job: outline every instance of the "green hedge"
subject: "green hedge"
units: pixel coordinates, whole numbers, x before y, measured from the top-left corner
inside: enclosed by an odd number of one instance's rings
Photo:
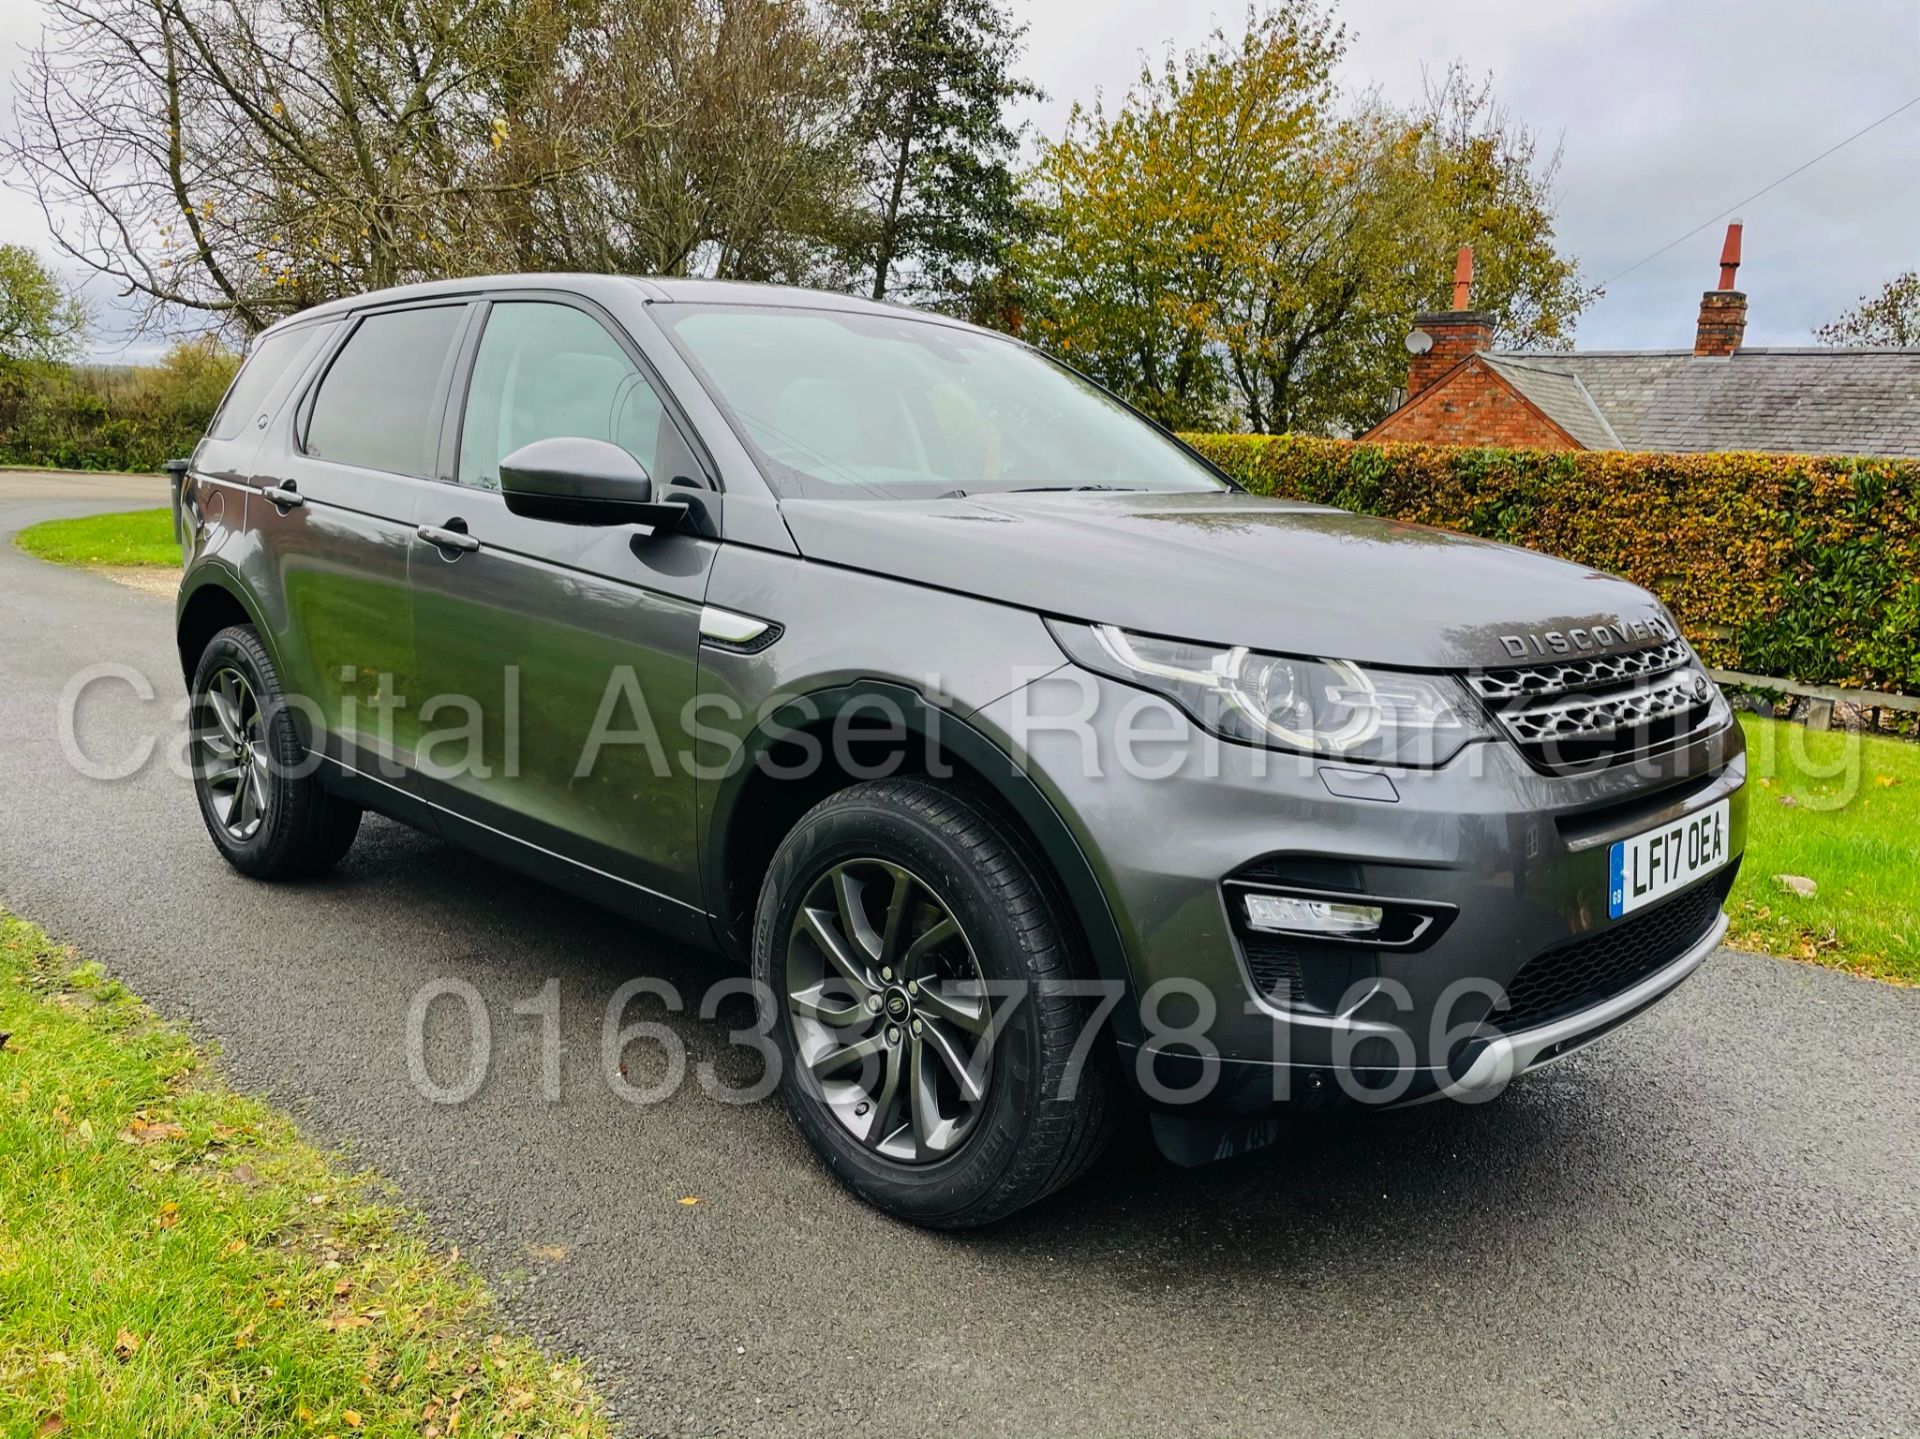
[[[175,346],[159,364],[139,368],[0,363],[0,464],[66,469],[153,471],[168,458],[190,454],[205,430],[233,374],[238,356],[216,345],[199,340]]]
[[[1256,493],[1304,499],[1513,543],[1626,576],[1652,590],[1667,604],[1709,665],[1808,682],[1920,692],[1920,462],[1744,453],[1706,454],[1511,451],[1414,445],[1372,445],[1292,436],[1188,435],[1186,440]]]

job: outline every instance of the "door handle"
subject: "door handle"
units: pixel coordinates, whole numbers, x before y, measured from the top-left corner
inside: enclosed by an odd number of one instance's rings
[[[456,529],[450,526],[463,523],[457,520],[450,522],[449,527],[422,525],[416,531],[417,536],[441,549],[463,552],[478,551],[482,542],[465,531],[464,527]]]
[[[263,496],[275,505],[283,513],[290,509],[304,504],[304,499],[291,484],[264,489]]]

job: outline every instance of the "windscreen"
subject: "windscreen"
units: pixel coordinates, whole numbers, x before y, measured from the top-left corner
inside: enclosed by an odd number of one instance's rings
[[[1212,471],[1143,419],[1072,372],[1011,341],[914,317],[796,308],[668,304],[653,310],[751,446],[779,491],[814,498],[922,498],[1029,490],[1215,491],[1227,488]]]

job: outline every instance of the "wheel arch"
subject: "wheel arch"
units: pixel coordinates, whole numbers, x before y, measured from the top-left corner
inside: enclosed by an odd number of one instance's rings
[[[222,630],[235,623],[252,625],[279,669],[281,658],[257,607],[243,584],[221,566],[207,564],[185,581],[177,607],[176,642],[184,681],[191,686],[195,668],[208,643]]]
[[[796,698],[763,719],[745,738],[735,761],[718,784],[708,813],[703,879],[721,948],[742,960],[750,953],[753,917],[761,886],[778,844],[808,810],[830,795],[864,780],[919,774],[941,779],[936,763],[989,800],[1004,819],[1032,845],[1057,881],[1098,978],[1131,986],[1131,973],[1118,927],[1087,857],[1052,803],[1010,755],[984,733],[907,686],[880,681],[864,681]],[[821,761],[800,777],[777,774],[809,737],[821,746]],[[884,736],[867,740],[855,728],[862,710],[885,714],[889,729]],[[1122,1003],[1112,1014],[1118,1038],[1129,1039],[1131,1007]],[[843,732],[842,746],[826,742],[838,726]]]

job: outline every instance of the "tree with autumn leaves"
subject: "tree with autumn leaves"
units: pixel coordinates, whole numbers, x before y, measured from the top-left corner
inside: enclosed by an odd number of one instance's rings
[[[1574,318],[1593,296],[1552,242],[1553,159],[1461,70],[1450,70],[1410,112],[1368,96],[1343,106],[1333,79],[1347,36],[1322,9],[1299,2],[1251,16],[1243,34],[1216,33],[1208,47],[1148,68],[1118,106],[1075,107],[1064,137],[1044,148],[1029,182],[1039,231],[1018,257],[1029,338],[1078,365],[1171,427],[1328,431],[1363,428],[1385,412],[1404,366],[1400,343],[1419,310],[1444,307],[1455,247],[1473,243],[1481,278],[1474,304],[1493,314],[1503,341],[1535,345],[1566,344]]]
[[[1920,346],[1920,272],[1908,271],[1893,278],[1875,295],[1861,297],[1859,303],[1832,321],[1816,328],[1813,335],[1824,345],[1843,347],[1907,348]]]

